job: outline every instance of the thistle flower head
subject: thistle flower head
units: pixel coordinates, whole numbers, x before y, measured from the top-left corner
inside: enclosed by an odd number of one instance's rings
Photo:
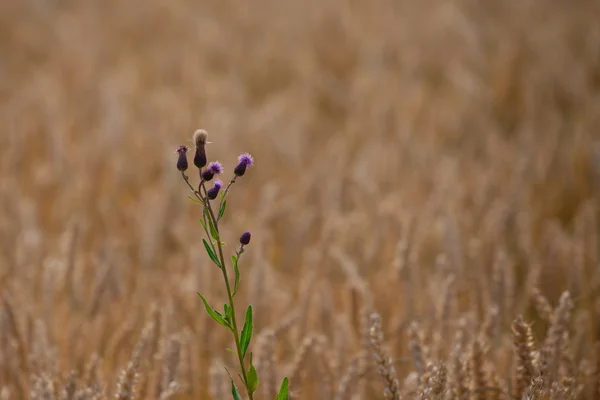
[[[252,166],[254,161],[253,157],[248,153],[242,153],[238,158],[238,162],[241,163],[245,164],[248,167]]]
[[[207,168],[203,170],[200,175],[201,175],[201,179],[204,181],[208,181],[212,180],[214,176],[214,172],[209,168]]]
[[[243,246],[247,245],[250,243],[251,237],[251,233],[249,232],[244,232],[240,237],[240,244]]]
[[[223,172],[223,168],[221,163],[217,161],[209,163],[208,168],[209,169],[214,173],[212,174],[218,175],[222,173]]]
[[[245,173],[247,168],[252,166],[254,161],[253,157],[248,153],[242,153],[238,158],[238,163],[236,167],[234,169],[234,174],[237,176],[243,176]]]
[[[207,191],[207,197],[211,200],[212,200],[216,199],[223,184],[220,180],[216,179],[214,183],[212,188]]]
[[[202,180],[207,181],[209,181],[213,179],[214,175],[218,175],[222,173],[223,172],[223,168],[221,163],[217,161],[209,163],[207,167],[202,171],[201,176]]]
[[[196,147],[200,147],[205,145],[207,141],[207,137],[208,135],[207,131],[202,129],[197,129],[193,135],[193,139],[196,146]]]
[[[189,149],[188,147],[184,145],[179,145],[181,146],[178,146],[175,152],[176,153],[178,154],[177,169],[182,172],[187,170],[188,166],[187,154],[186,154]]]

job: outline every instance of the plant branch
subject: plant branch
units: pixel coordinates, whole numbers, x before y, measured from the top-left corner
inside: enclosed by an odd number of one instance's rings
[[[206,208],[208,202],[207,198],[202,196],[198,191],[196,191],[189,181],[189,177],[182,171],[181,173],[184,180],[188,185],[195,196],[197,198],[204,208]],[[215,252],[215,248],[209,230],[208,232],[206,217],[206,213],[203,211],[202,216],[204,224],[204,229],[207,235],[211,247],[214,253]],[[201,186],[203,183],[201,180]]]
[[[224,191],[221,197],[219,205],[219,210],[220,210],[223,204],[223,203],[226,199],[226,197],[229,191],[231,186],[235,183],[237,177],[235,174],[234,176],[230,181]]]
[[[218,250],[218,255],[222,266],[221,270],[223,275],[229,300],[229,305],[231,309],[231,319],[232,329],[241,370],[242,372],[242,379],[250,400],[253,400],[253,396],[248,386],[246,370],[242,354],[238,329],[236,319],[236,314],[232,292],[229,281],[220,238],[220,234],[218,226],[218,222],[215,216],[209,201],[207,199],[206,204],[211,219],[218,236],[217,244]],[[200,186],[204,193],[204,197],[206,198],[206,189],[203,181]]]
[[[199,192],[194,189],[194,188],[189,181],[189,178],[182,170],[181,174],[184,180],[187,184],[197,199],[204,205],[204,203],[203,199],[199,196]]]

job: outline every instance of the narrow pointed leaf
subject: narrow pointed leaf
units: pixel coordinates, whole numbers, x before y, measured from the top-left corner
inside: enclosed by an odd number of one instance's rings
[[[217,322],[224,326],[229,328],[229,324],[227,322],[220,313],[211,307],[210,306],[204,297],[199,293],[198,293],[204,304],[206,310],[209,315]]]
[[[193,196],[188,196],[189,199],[196,203],[201,204],[202,204],[198,199],[191,197]]]
[[[233,380],[231,380],[232,388],[232,395],[234,400],[242,400],[242,399],[236,386]]]
[[[203,238],[203,242],[207,252],[211,260],[220,268],[221,268],[221,265],[219,260],[214,252],[210,247],[210,246],[206,240],[204,239]]]
[[[247,309],[245,321],[240,338],[240,342],[242,354],[242,359],[244,359],[251,340],[253,331],[252,314],[252,307],[250,304]]]
[[[226,367],[226,370],[230,378],[231,383],[232,387],[232,395],[234,400],[242,400],[242,399],[231,375],[228,369]]]
[[[211,218],[208,218],[210,233],[212,237],[215,241],[220,241],[219,239],[219,235],[215,227]]]
[[[251,360],[250,366],[250,370],[247,373],[247,382],[250,393],[254,393],[258,387],[259,381],[257,372]]]
[[[283,380],[279,393],[277,395],[275,400],[289,400],[289,390],[288,386],[289,384],[288,379],[286,376]]]
[[[224,304],[224,312],[225,318],[229,323],[232,319],[232,310],[229,306],[228,304]]]
[[[223,216],[225,212],[227,204],[227,200],[225,200],[221,205],[219,211],[217,220],[220,220]]]
[[[235,255],[233,256],[232,257],[232,262],[234,269],[235,276],[233,292],[234,297],[236,293],[239,285],[240,279],[240,273],[238,265],[238,259]]]
[[[209,213],[207,207],[204,207],[203,209],[203,213],[202,224],[206,231],[208,232],[208,230],[206,228],[206,223],[205,221],[210,219]]]

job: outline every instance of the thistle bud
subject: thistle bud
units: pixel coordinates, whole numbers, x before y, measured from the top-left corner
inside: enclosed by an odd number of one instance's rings
[[[207,163],[206,151],[205,146],[207,142],[207,138],[208,134],[205,130],[199,129],[194,133],[193,138],[195,145],[194,165],[199,169],[204,167]]]
[[[182,172],[186,171],[188,168],[187,151],[190,149],[186,146],[184,145],[180,145],[176,150],[177,155],[178,153],[177,169]]]
[[[249,232],[244,232],[240,237],[240,244],[243,246],[247,245],[250,243],[251,237],[251,233]]]
[[[254,161],[252,156],[248,153],[242,153],[238,158],[238,163],[236,167],[234,169],[234,173],[236,176],[240,176],[240,177],[244,175],[247,168],[252,166]]]
[[[203,171],[202,170],[201,176],[202,180],[207,181],[209,181],[213,179],[214,175],[218,175],[222,173],[223,169],[222,164],[217,161],[216,162],[212,162],[208,164],[207,168]]]
[[[222,182],[221,181],[217,179],[214,183],[212,188],[207,191],[207,197],[211,200],[212,200],[216,199],[222,186]]]

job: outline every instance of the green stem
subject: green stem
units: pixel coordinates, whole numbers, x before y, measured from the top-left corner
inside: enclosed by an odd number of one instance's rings
[[[237,176],[234,175],[234,176],[228,184],[221,197],[221,199],[219,205],[219,211],[221,208],[223,203],[226,199],[228,192],[229,191],[231,186],[235,183]]]
[[[196,198],[200,201],[204,208],[206,208],[209,199],[203,197],[198,191],[196,191],[189,181],[189,177],[182,171],[181,173],[184,180],[190,188]],[[204,224],[204,229],[206,233],[209,240],[209,243],[214,253],[215,249],[209,230],[208,232],[206,217],[206,213],[202,212],[202,216]],[[201,180],[201,186],[203,183]]]
[[[207,235],[208,240],[211,247],[214,253],[216,253],[216,250],[213,242],[212,235],[210,234],[207,221],[206,216],[207,213],[203,211],[203,217],[204,229]],[[209,200],[205,198],[206,203],[202,204],[206,210],[206,204]]]
[[[181,173],[184,180],[190,188],[192,192],[198,200],[204,203],[203,199],[199,196],[199,192],[195,190],[193,186],[191,185],[189,181],[189,177],[182,171]]]
[[[206,204],[208,210],[216,231],[219,237],[217,244],[220,260],[222,267],[221,269],[225,283],[231,309],[232,329],[241,370],[243,382],[249,397],[249,400],[253,400],[253,396],[248,387],[246,370],[242,354],[239,336],[236,319],[236,315],[233,297],[229,281],[220,238],[218,224],[209,201],[207,199]],[[203,182],[201,183],[201,187],[204,193],[206,199],[206,189]]]

